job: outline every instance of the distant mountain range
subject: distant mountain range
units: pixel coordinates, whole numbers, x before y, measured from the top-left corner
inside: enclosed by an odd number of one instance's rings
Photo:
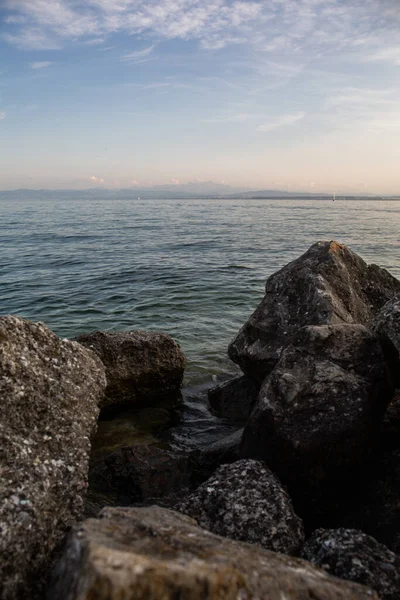
[[[331,194],[316,193],[290,192],[279,190],[253,190],[249,188],[230,186],[209,181],[207,182],[192,182],[181,184],[171,184],[148,187],[134,187],[118,189],[108,189],[98,187],[80,190],[67,189],[55,190],[41,189],[37,190],[29,189],[20,189],[8,191],[0,191],[0,198],[41,199],[45,198],[64,199],[93,199],[97,198],[122,199],[135,199],[139,197],[145,199],[158,199],[223,198],[243,199],[260,198],[324,198],[331,197]],[[369,197],[373,195],[363,194],[352,194],[351,197]]]

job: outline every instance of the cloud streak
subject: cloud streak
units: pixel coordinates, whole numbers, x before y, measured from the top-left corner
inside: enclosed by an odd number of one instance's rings
[[[38,70],[46,68],[52,65],[54,63],[50,61],[37,61],[35,62],[30,63],[31,68],[35,70]]]
[[[4,111],[0,111],[0,120],[4,120],[6,117],[6,112]]]
[[[305,117],[305,112],[299,112],[294,114],[284,115],[272,120],[266,122],[258,126],[258,131],[263,132],[269,132],[281,127],[289,126],[301,120]]]

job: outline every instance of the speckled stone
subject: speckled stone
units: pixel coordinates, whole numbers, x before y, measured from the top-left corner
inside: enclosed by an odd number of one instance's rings
[[[296,553],[303,541],[304,536],[302,521],[294,512],[290,498],[279,481],[269,469],[259,461],[251,460],[241,460],[231,464],[222,466],[204,483],[177,505],[176,509],[192,517],[203,527],[219,535],[259,545],[267,549],[288,554]]]
[[[96,356],[78,344],[59,338],[41,323],[34,323],[12,316],[0,318],[0,597],[4,600],[40,598],[40,591],[51,554],[70,526],[80,518],[83,506],[83,497],[86,489],[91,436],[95,429],[99,403],[105,390],[106,381],[103,366]]]
[[[364,586],[334,578],[303,560],[268,551],[253,545],[241,543],[217,536],[198,527],[190,517],[158,507],[104,509],[101,519],[89,519],[72,531],[60,561],[54,570],[46,600],[178,600],[335,600],[379,600],[377,594]]]
[[[102,407],[118,404],[135,405],[141,403],[148,403],[169,396],[176,398],[181,386],[186,362],[185,357],[178,343],[167,334],[137,330],[126,332],[111,332],[97,331],[77,337],[76,341],[95,352],[102,361],[106,369],[107,387]]]
[[[340,324],[303,327],[292,339],[292,343],[283,352],[280,360],[261,388],[257,403],[244,430],[241,451],[241,457],[262,459],[273,469],[286,485],[296,484],[301,489],[305,484],[317,487],[324,481],[336,476],[342,478],[348,470],[360,464],[374,447],[386,407],[394,392],[386,366],[385,357],[377,336],[361,325]]]
[[[400,291],[400,282],[387,271],[375,265],[368,265],[355,253],[346,246],[333,241],[321,241],[312,245],[307,252],[267,279],[264,298],[230,345],[228,350],[230,358],[240,366],[244,373],[256,379],[261,383],[277,362],[283,349],[296,331],[302,326],[345,323],[354,323],[367,324],[385,303]]]
[[[381,600],[400,600],[400,557],[393,553],[388,548],[371,537],[358,530],[340,528],[333,530],[320,529],[314,532],[310,539],[305,544],[302,551],[302,557],[325,570],[330,574],[340,578],[367,585],[379,593]]]

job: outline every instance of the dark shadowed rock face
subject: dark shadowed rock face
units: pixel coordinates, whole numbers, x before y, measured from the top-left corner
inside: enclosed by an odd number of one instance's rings
[[[186,360],[180,347],[168,334],[142,331],[120,332],[109,332],[98,331],[82,335],[75,339],[79,343],[92,350],[99,356],[106,368],[107,388],[103,406],[108,406],[118,404],[136,404],[144,402],[148,403],[166,396],[176,396],[179,392],[183,377]]]
[[[195,487],[207,480],[222,464],[230,464],[239,460],[239,454],[243,429],[241,429],[217,441],[202,449],[193,451],[190,456],[191,470],[191,481]]]
[[[378,600],[376,593],[366,587],[334,578],[305,561],[264,550],[255,546],[236,542],[212,534],[199,528],[193,520],[181,514],[157,507],[146,508],[104,509],[101,519],[90,519],[74,529],[70,536],[61,560],[55,569],[46,600],[127,600],[133,598],[137,600],[252,600],[260,599],[281,600]]]
[[[345,246],[334,242],[316,242],[306,253],[267,279],[265,297],[230,345],[228,351],[230,358],[240,366],[244,373],[256,379],[261,383],[277,362],[283,349],[293,334],[302,326],[344,323],[354,323],[367,324],[384,304],[397,293],[400,293],[400,282],[383,269],[373,265],[367,265],[360,257]]]
[[[212,388],[208,392],[208,398],[211,409],[219,416],[227,419],[235,423],[244,424],[247,420],[256,401],[260,386],[248,376],[240,376]]]
[[[294,512],[290,498],[279,481],[268,468],[259,461],[249,460],[241,460],[232,464],[221,466],[212,477],[200,486],[177,506],[177,510],[191,516],[203,527],[219,535],[242,541],[253,543],[274,551],[290,554],[296,553],[303,541],[303,528],[301,520]]]
[[[393,345],[396,351],[396,356],[392,363],[392,370],[394,379],[397,385],[400,386],[400,294],[398,294],[385,304],[375,317],[370,326],[370,328],[378,334],[382,338],[390,341]]]
[[[400,557],[393,553],[388,548],[371,537],[358,530],[341,528],[334,530],[318,529],[305,544],[302,551],[302,557],[325,570],[330,574],[343,579],[353,581],[370,587],[378,592],[381,600],[400,600]]]
[[[173,506],[189,486],[189,460],[187,456],[180,453],[162,449],[152,445],[135,445],[127,447],[121,447],[100,461],[90,470],[89,479],[91,495],[94,491],[108,498],[108,503],[114,505],[149,504],[156,502],[165,506]]]
[[[288,484],[296,482],[318,486],[320,482],[336,473],[343,475],[348,468],[358,465],[374,446],[386,407],[394,391],[387,370],[383,353],[377,336],[361,325],[345,325],[306,326],[293,337],[292,343],[283,352],[280,360],[261,388],[258,400],[243,434],[241,457],[262,459]]]
[[[95,429],[99,403],[104,392],[106,381],[103,366],[96,356],[76,343],[60,339],[41,323],[34,323],[11,316],[0,318],[0,575],[0,597],[4,600],[35,598],[39,591],[51,553],[69,528],[81,515],[86,488],[91,436]]]
[[[346,527],[357,528],[372,536],[396,553],[400,555],[400,449],[377,454],[366,466],[358,485],[357,493],[352,507],[347,506],[347,511],[343,511],[340,517],[340,524]]]

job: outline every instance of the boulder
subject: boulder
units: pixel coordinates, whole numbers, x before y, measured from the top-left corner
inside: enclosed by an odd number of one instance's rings
[[[241,460],[232,464],[221,466],[214,475],[183,500],[175,509],[194,518],[202,527],[219,535],[259,545],[267,549],[293,555],[300,547],[304,536],[302,521],[294,512],[290,498],[279,481],[269,469],[261,462],[252,460]]]
[[[89,477],[90,491],[101,495],[110,504],[124,506],[134,504],[150,504],[155,502],[159,504],[173,506],[189,486],[189,460],[187,455],[160,448],[154,445],[134,445],[119,448],[99,462],[90,470]]]
[[[343,478],[348,470],[359,465],[374,447],[386,407],[393,393],[393,388],[387,371],[384,354],[377,336],[361,325],[341,325],[305,326],[293,337],[292,342],[283,352],[275,368],[262,386],[257,403],[244,430],[241,451],[242,458],[256,458],[264,460],[278,475],[284,483],[304,490],[307,486],[318,487],[323,481],[334,477]]]
[[[312,245],[307,252],[268,278],[263,299],[255,311],[229,346],[228,352],[231,359],[240,366],[243,372],[261,383],[277,362],[283,349],[296,331],[303,326],[346,323],[354,323],[367,324],[388,300],[400,291],[400,282],[387,271],[374,265],[367,265],[360,257],[345,246],[333,241],[329,242],[318,242]]]
[[[102,407],[125,404],[136,405],[144,402],[147,404],[168,396],[177,397],[183,378],[186,359],[179,345],[167,334],[137,330],[128,332],[111,332],[97,331],[77,337],[76,341],[95,352],[101,359],[106,369],[107,383],[106,393]]]
[[[243,427],[235,432],[203,448],[193,451],[190,456],[191,472],[191,482],[196,487],[208,479],[214,472],[217,468],[223,464],[229,464],[238,461],[240,457],[239,454],[243,429]]]
[[[395,348],[396,354],[392,362],[392,373],[396,384],[400,387],[400,302],[400,293],[386,303],[374,318],[370,326],[370,328],[374,331],[384,340],[388,340]]]
[[[95,355],[78,344],[67,340],[62,340],[41,323],[34,323],[12,316],[0,317],[0,557],[0,596],[2,600],[27,599],[38,597],[52,552],[60,542],[68,529],[81,515],[86,488],[90,448],[90,437],[95,430],[99,403],[104,392],[106,381],[103,365]]]
[[[328,530],[320,529],[314,532],[302,549],[302,557],[325,570],[330,574],[340,578],[363,584],[377,591],[382,600],[398,600],[400,596],[400,557],[393,553],[388,548],[371,537],[358,530],[341,528],[334,530]]]
[[[212,388],[208,391],[208,398],[209,404],[213,412],[219,416],[238,424],[244,424],[247,420],[255,403],[259,391],[260,385],[250,378],[246,376],[238,376],[231,380],[223,383]]]
[[[99,600],[175,600],[179,598],[187,600],[247,600],[261,598],[272,600],[303,600],[310,598],[317,600],[379,600],[377,594],[368,588],[334,578],[305,561],[264,550],[258,547],[222,538],[200,529],[192,519],[169,510],[157,507],[104,509],[100,519],[89,519],[73,530],[59,562],[54,570],[46,600],[85,600],[90,597]]]

